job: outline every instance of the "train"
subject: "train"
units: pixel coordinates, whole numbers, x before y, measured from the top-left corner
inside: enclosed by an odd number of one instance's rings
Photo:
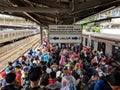
[[[5,31],[0,31],[0,43],[1,43],[14,40],[22,38],[33,35],[39,33],[37,30],[3,30]]]
[[[94,48],[92,49],[101,51],[102,50],[105,56],[106,55],[107,56],[114,55],[116,58],[117,59],[120,61],[120,35],[110,34],[102,33],[88,32],[83,32],[82,34],[82,38],[83,46],[85,46],[87,48]]]

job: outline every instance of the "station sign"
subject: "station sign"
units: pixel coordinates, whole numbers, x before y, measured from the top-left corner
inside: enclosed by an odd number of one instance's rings
[[[82,30],[81,25],[49,25],[49,42],[52,43],[80,43],[81,41]]]

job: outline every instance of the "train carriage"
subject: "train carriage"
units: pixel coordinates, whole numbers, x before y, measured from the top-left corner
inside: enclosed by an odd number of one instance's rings
[[[92,47],[94,50],[98,50],[101,51],[101,48],[104,54],[105,55],[106,55],[110,56],[111,54],[115,55],[119,60],[120,58],[120,36],[119,35],[109,34],[99,33],[87,32],[83,32],[82,36],[83,40],[83,45],[87,47],[88,48]]]
[[[34,31],[35,30],[14,30],[10,31],[0,31],[0,43],[1,43],[14,40],[17,39],[25,37],[36,34]]]

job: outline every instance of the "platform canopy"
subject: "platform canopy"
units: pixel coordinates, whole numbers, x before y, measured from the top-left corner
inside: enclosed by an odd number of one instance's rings
[[[85,18],[92,15],[109,8],[112,7],[116,7],[120,5],[120,0],[0,0],[0,13],[7,14],[11,15],[18,16],[26,18],[27,21],[29,19],[35,22],[40,25],[47,26],[51,24],[73,24],[73,23]]]

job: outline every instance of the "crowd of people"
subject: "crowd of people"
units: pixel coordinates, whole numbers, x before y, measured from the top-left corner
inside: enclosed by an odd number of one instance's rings
[[[31,48],[28,52],[28,53],[22,56],[22,60],[16,60],[15,63],[9,62],[8,61],[8,66],[4,71],[0,73],[1,79],[0,83],[1,85],[1,90],[120,90],[120,69],[119,65],[115,63],[115,60],[113,56],[108,57],[104,55],[102,51],[100,51],[94,50],[90,48],[86,50],[83,47],[82,43],[80,44],[61,46],[57,44],[50,44],[49,42],[45,41],[35,50]]]

